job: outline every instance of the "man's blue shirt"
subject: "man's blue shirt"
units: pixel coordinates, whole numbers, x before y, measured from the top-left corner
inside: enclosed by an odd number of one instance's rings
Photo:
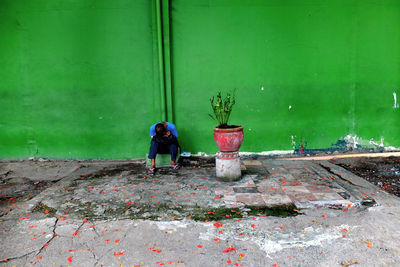
[[[167,130],[171,132],[171,134],[175,136],[175,137],[179,137],[178,136],[177,130],[175,125],[169,122],[166,122],[168,126],[167,125]],[[150,137],[154,136],[155,134],[156,136],[155,127],[158,123],[153,124],[150,128]],[[159,123],[161,123],[160,121]]]

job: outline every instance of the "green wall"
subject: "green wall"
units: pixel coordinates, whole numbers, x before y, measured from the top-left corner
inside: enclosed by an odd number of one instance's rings
[[[261,151],[293,148],[291,137],[307,142],[308,148],[321,149],[328,148],[339,139],[349,134],[378,141],[383,137],[385,145],[400,146],[400,109],[394,109],[393,91],[400,95],[400,1],[394,0],[214,0],[0,0],[0,158],[48,157],[55,158],[107,158],[112,159],[144,157],[149,145],[148,127],[165,116],[172,119],[177,125],[184,151],[214,153],[217,149],[212,139],[212,129],[215,124],[207,115],[211,110],[208,99],[219,90],[227,91],[237,88],[237,103],[232,114],[230,123],[244,125],[246,138],[240,151]],[[157,36],[157,6],[161,8],[162,36]]]
[[[148,149],[148,132],[149,122],[159,119],[159,87],[155,85],[154,64],[153,40],[151,3],[147,0],[102,1],[76,0],[0,0],[0,158],[15,158],[37,156],[60,158],[120,158],[143,157],[143,151]]]
[[[307,142],[309,148],[319,149],[328,148],[339,139],[349,134],[379,141],[382,135],[385,139],[385,144],[400,146],[400,109],[394,109],[393,91],[400,92],[400,1],[344,0],[293,0],[289,1],[275,0],[225,0],[217,1],[199,0],[195,1],[175,0],[172,8],[173,63],[176,123],[185,126],[185,145],[196,151],[216,151],[209,140],[214,123],[205,115],[210,109],[207,99],[219,89],[226,90],[237,89],[237,104],[231,116],[231,123],[245,125],[245,139],[241,151],[261,151],[293,148],[291,136],[295,136],[295,140]]]

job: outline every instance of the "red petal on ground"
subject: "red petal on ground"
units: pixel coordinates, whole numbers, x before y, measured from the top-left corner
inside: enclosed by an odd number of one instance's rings
[[[228,247],[224,250],[222,251],[225,253],[227,253],[232,251],[236,252],[236,249],[232,247]]]
[[[117,257],[125,254],[123,253],[125,252],[114,252],[114,256]]]
[[[215,227],[219,228],[223,226],[221,223],[217,222],[213,224]]]
[[[72,260],[72,256],[71,256],[67,258],[68,262],[70,262],[71,264]]]

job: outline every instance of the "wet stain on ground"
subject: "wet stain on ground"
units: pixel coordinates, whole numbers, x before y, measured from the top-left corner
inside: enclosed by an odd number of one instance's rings
[[[123,174],[124,175],[130,175],[140,173],[144,173],[145,171],[145,167],[144,165],[136,164],[123,164],[115,166],[106,168],[105,168],[99,171],[92,173],[84,175],[83,177],[92,178],[100,178],[114,176]]]
[[[389,193],[398,197],[400,197],[400,157],[388,157],[386,158],[351,158],[339,159],[331,160],[331,163],[335,164],[342,167],[358,176],[359,176],[370,182]],[[369,201],[365,201],[366,205],[370,202]]]
[[[41,213],[48,214],[48,216],[54,216],[57,210],[48,206],[45,204],[41,202],[39,202],[32,210],[32,212],[39,212]]]
[[[0,217],[4,215],[18,202],[23,202],[27,201],[31,199],[47,188],[53,185],[55,182],[43,181],[32,181],[28,179],[24,178],[14,178],[10,179],[0,179],[0,186],[1,190],[0,201]]]
[[[250,216],[267,216],[284,217],[288,217],[295,216],[299,214],[299,210],[293,205],[277,205],[272,207],[266,206],[247,206],[239,208],[224,208],[208,209],[200,210],[191,216],[190,218],[197,221],[214,221],[228,219],[233,219],[242,218]]]

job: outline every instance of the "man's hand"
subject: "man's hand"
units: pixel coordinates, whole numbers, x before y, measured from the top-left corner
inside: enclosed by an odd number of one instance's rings
[[[171,134],[171,132],[169,131],[167,131],[164,136],[167,137],[169,137]]]

